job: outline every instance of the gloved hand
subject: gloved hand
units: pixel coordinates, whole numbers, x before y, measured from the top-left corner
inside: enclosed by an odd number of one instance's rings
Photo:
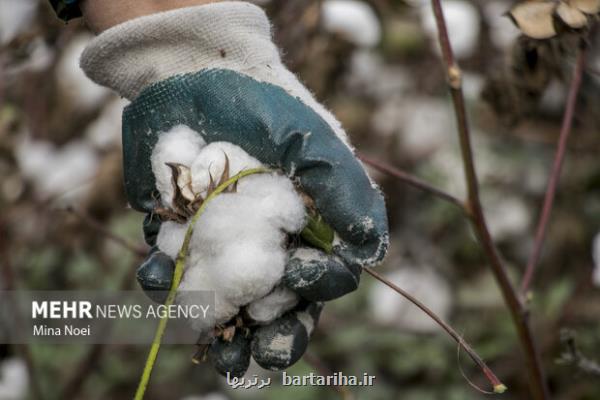
[[[81,65],[90,78],[133,100],[123,114],[123,139],[125,188],[131,207],[148,214],[143,228],[147,242],[154,246],[161,221],[153,212],[158,205],[158,195],[151,163],[152,152],[160,135],[179,125],[185,125],[198,133],[206,142],[225,141],[236,144],[266,165],[282,170],[313,200],[319,213],[336,232],[332,255],[310,248],[299,248],[290,254],[283,282],[305,299],[297,308],[265,326],[258,327],[247,336],[237,334],[232,343],[217,340],[210,348],[209,357],[219,372],[242,375],[247,367],[250,355],[262,366],[269,369],[283,369],[297,361],[305,351],[312,328],[316,324],[321,308],[320,302],[336,298],[356,289],[362,267],[375,265],[384,258],[388,242],[387,220],[383,197],[355,157],[339,122],[317,102],[295,76],[285,68],[271,39],[269,22],[260,8],[244,2],[225,2],[174,10],[134,19],[105,31],[92,42],[82,55]],[[169,290],[174,266],[173,260],[156,248],[138,271],[138,279],[145,290]],[[293,338],[284,349],[276,339],[282,335]]]

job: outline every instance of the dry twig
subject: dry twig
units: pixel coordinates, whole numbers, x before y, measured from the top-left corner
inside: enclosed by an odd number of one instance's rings
[[[472,348],[449,324],[444,321],[425,305],[413,296],[396,285],[369,267],[364,267],[364,270],[372,276],[404,297],[420,309],[432,319],[441,327],[458,343],[459,347],[462,347],[476,364],[479,366],[486,377],[492,385],[494,393],[502,393],[506,390],[506,386],[502,383],[476,352]]]
[[[462,87],[462,73],[454,57],[440,0],[432,0],[431,2],[438,32],[438,36],[444,62],[456,118],[468,195],[466,207],[472,226],[481,245],[490,263],[491,269],[503,296],[505,302],[509,309],[525,354],[531,392],[535,400],[549,399],[549,392],[534,337],[529,324],[527,313],[509,277],[504,264],[490,234],[482,208],[479,193],[479,185],[475,168],[468,121]]]
[[[568,141],[572,128],[576,104],[585,66],[585,49],[583,48],[578,51],[576,64],[570,86],[561,128],[560,135],[550,177],[545,196],[541,215],[537,226],[534,245],[533,249],[527,264],[521,286],[521,292],[523,296],[526,296],[531,284],[537,264],[538,264],[547,230],[548,223],[553,206],[556,191],[566,151]]]

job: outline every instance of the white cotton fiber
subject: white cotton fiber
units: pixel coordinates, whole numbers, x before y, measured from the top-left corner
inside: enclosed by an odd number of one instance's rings
[[[594,238],[592,244],[592,255],[594,263],[594,269],[592,277],[592,282],[596,287],[600,287],[600,232]]]
[[[295,292],[283,285],[279,285],[270,293],[264,297],[253,302],[247,307],[247,313],[252,319],[260,323],[267,323],[277,318],[294,307],[299,302],[299,297]]]
[[[0,365],[0,400],[21,400],[27,398],[29,390],[30,380],[26,364],[23,360],[16,358],[10,358],[3,361]]]
[[[152,169],[156,179],[156,187],[160,194],[164,206],[168,207],[172,207],[172,201],[174,190],[172,183],[172,172],[166,163],[176,163],[185,165],[189,167],[202,148],[205,146],[205,142],[198,133],[186,126],[180,125],[161,135],[153,151],[151,159]]]
[[[322,12],[323,24],[326,30],[335,33],[341,34],[353,43],[359,46],[372,47],[378,44],[382,35],[380,22],[372,8],[366,2],[355,0],[326,0],[322,6]]]
[[[462,0],[448,0],[443,2],[443,10],[447,25],[450,40],[454,53],[457,58],[466,58],[472,56],[476,50],[477,44],[480,38],[480,17],[477,8],[469,2]],[[427,34],[431,39],[434,44],[434,49],[439,53],[441,52],[437,41],[437,28],[432,8],[429,4],[421,4],[420,11],[421,22]]]
[[[55,70],[55,80],[58,84],[61,95],[67,97],[77,109],[84,111],[88,111],[96,109],[100,107],[110,93],[108,89],[90,80],[79,66],[79,62],[80,56],[87,44],[92,40],[93,36],[87,33],[83,33],[73,37],[64,50]]]
[[[175,260],[182,246],[189,223],[181,224],[171,221],[163,222],[157,238],[157,244],[160,249],[170,257]]]
[[[288,178],[275,172],[247,176],[238,181],[236,193],[223,193],[212,199],[195,225],[184,275],[179,291],[215,291],[215,323],[224,323],[239,313],[240,306],[248,306],[251,316],[261,323],[267,323],[298,303],[295,293],[279,288],[274,290],[281,281],[288,256],[286,246],[287,234],[300,232],[305,223],[305,207],[302,199]],[[229,177],[233,176],[241,171],[262,166],[260,162],[249,155],[239,147],[229,143],[217,142],[205,146],[197,140],[198,135],[186,128],[180,127],[158,143],[152,157],[153,166],[164,204],[169,204],[173,193],[170,168],[166,170],[159,166],[161,162],[175,162],[189,166],[194,194],[206,197],[211,177],[215,183],[221,178],[226,164],[225,157],[229,160]],[[157,241],[158,247],[173,258],[181,246],[187,225],[174,222],[167,222],[162,225]],[[181,304],[193,300],[193,296],[183,293],[177,298]],[[201,330],[209,328],[201,325],[203,321],[191,321],[195,328]]]
[[[42,140],[33,140],[26,136],[16,147],[15,153],[20,169],[25,177],[32,182],[36,193],[42,199],[54,197],[61,202],[68,203],[82,198],[85,194],[97,171],[99,159],[93,147],[85,140],[74,140],[63,146],[59,147],[50,142]]]

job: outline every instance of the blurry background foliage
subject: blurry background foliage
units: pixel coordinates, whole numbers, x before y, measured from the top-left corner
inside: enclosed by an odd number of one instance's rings
[[[42,0],[0,0],[0,282],[4,288],[53,289],[135,288],[134,271],[144,250],[140,227],[143,216],[127,208],[121,185],[120,113],[126,102],[89,81],[78,68],[78,56],[91,37],[79,20],[63,25]],[[274,23],[274,32],[286,62],[343,123],[357,148],[363,153],[409,171],[460,197],[465,190],[454,122],[435,39],[435,26],[428,1],[276,0],[262,2]],[[538,42],[522,37],[506,15],[513,2],[502,0],[448,0],[443,3],[455,53],[465,73],[464,87],[474,131],[474,145],[484,204],[493,234],[516,278],[520,276],[528,254],[555,147],[573,58],[568,34]],[[600,379],[560,354],[568,350],[560,336],[562,327],[572,330],[581,355],[600,360],[600,153],[598,100],[600,96],[600,40],[593,39],[567,158],[534,290],[532,320],[555,399],[600,399]],[[395,283],[417,296],[464,334],[508,386],[507,399],[528,399],[522,361],[511,323],[478,245],[459,211],[453,207],[372,170],[386,193],[392,237],[390,255],[380,270]],[[331,370],[360,375],[364,372],[377,376],[374,388],[351,388],[359,399],[477,399],[483,396],[465,383],[458,363],[475,383],[486,388],[483,377],[464,355],[458,362],[456,345],[416,309],[386,287],[366,276],[357,292],[327,304],[309,351]],[[0,350],[0,400],[26,399],[39,387],[44,399],[130,399],[148,348],[132,346],[32,346],[29,350],[36,369],[27,368],[25,348],[2,346]],[[334,399],[340,395],[330,388],[272,388],[259,391],[233,391],[206,365],[194,366],[189,362],[193,349],[181,346],[163,346],[147,399]],[[92,228],[85,218],[93,219],[107,230],[133,243],[134,253]],[[309,373],[313,367],[301,360],[288,373]],[[250,373],[280,378],[252,366]]]

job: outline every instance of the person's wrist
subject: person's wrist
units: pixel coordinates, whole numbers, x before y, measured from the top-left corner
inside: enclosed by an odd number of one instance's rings
[[[79,3],[79,7],[88,26],[94,33],[98,34],[114,26],[132,19],[147,15],[179,8],[189,7],[222,1],[224,0],[83,0]]]

